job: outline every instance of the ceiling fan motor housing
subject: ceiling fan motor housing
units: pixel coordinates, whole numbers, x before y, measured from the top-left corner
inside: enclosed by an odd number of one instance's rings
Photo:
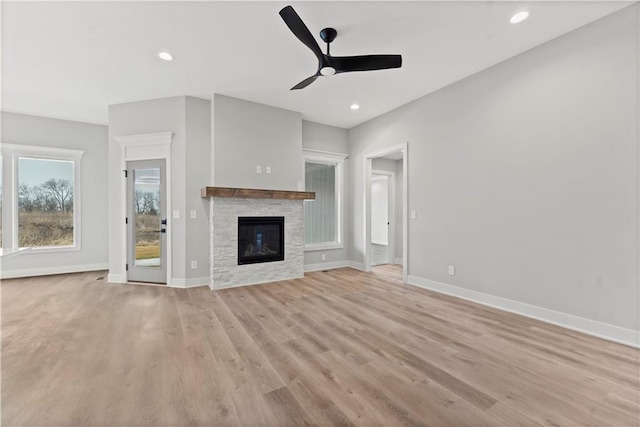
[[[325,28],[321,30],[320,35],[321,39],[326,43],[330,43],[335,39],[337,35],[337,31],[333,28]]]

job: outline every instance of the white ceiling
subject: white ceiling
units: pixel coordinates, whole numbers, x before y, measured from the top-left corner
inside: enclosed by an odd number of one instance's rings
[[[6,111],[107,124],[107,105],[170,96],[188,95],[210,99],[213,92],[301,112],[305,119],[347,128],[354,126],[624,7],[631,2],[334,2],[79,2],[5,2],[2,6],[2,109]],[[327,25],[336,28],[339,34],[330,51],[335,55],[356,55],[380,53],[403,54],[402,69],[346,74],[322,78],[301,91],[288,91],[292,86],[315,72],[317,65],[314,54],[295,38],[278,15],[278,10],[291,3],[323,47],[317,33]],[[511,15],[524,8],[531,11],[531,18],[517,25],[508,23]],[[156,52],[166,49],[173,53],[176,59],[169,63],[158,60]],[[355,112],[348,108],[355,101],[362,107]]]

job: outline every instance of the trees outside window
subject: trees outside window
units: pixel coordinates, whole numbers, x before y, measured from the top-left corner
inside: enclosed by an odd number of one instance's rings
[[[74,161],[56,160],[38,158],[18,157],[18,247],[36,247],[69,246],[74,245]]]

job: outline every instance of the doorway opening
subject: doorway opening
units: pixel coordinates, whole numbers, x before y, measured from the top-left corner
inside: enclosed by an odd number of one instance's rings
[[[373,267],[387,273],[391,272],[399,276],[406,282],[408,273],[407,209],[407,143],[365,155],[365,198],[364,221],[365,226],[364,259],[364,271],[371,271]]]
[[[372,266],[391,264],[396,264],[395,259],[395,232],[396,226],[395,215],[395,161],[388,162],[394,171],[372,169],[371,190],[371,238]],[[376,167],[376,159],[374,159],[374,168]]]
[[[165,159],[148,160],[132,161],[127,162],[127,270],[128,282],[142,282],[162,284],[167,284],[167,216]]]

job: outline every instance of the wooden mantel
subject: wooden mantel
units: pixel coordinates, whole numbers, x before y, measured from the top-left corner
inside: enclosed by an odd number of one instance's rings
[[[213,187],[203,187],[201,190],[201,197],[204,198],[216,197],[235,198],[277,199],[300,200],[315,200],[315,192],[288,191],[278,190],[251,189],[245,188]]]

